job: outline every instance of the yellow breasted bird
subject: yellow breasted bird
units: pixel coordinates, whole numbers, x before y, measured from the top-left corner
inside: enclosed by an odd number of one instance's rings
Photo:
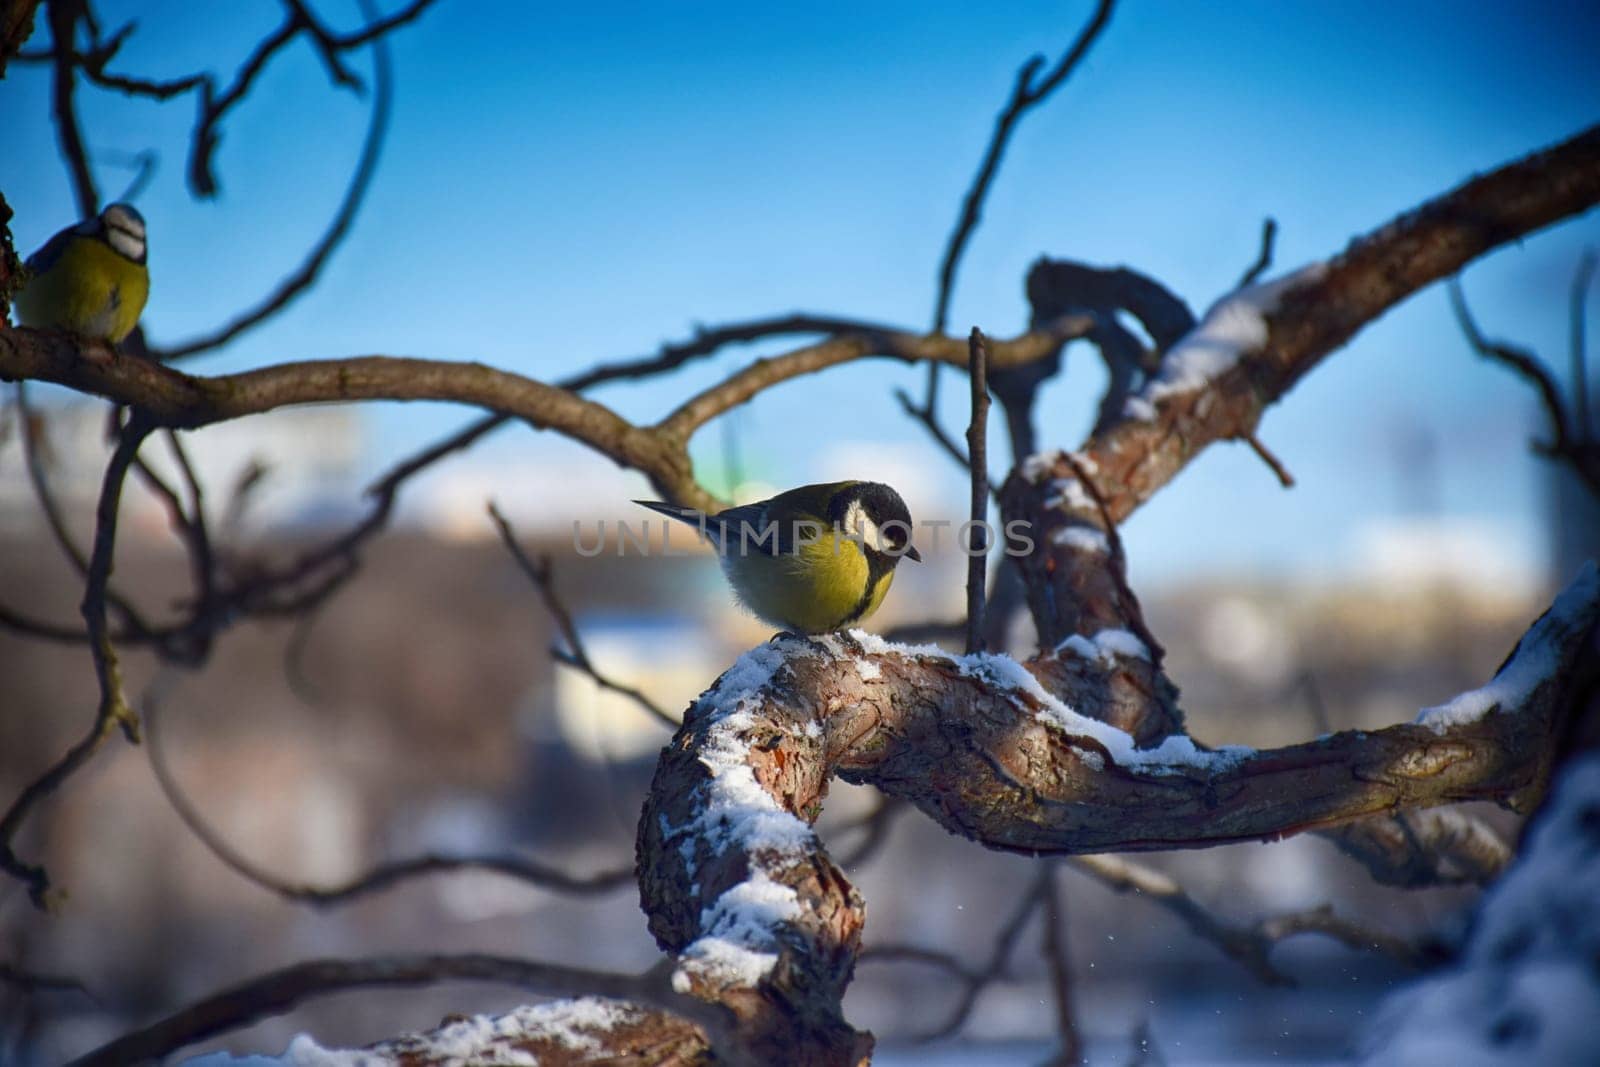
[[[876,612],[887,592],[900,557],[922,558],[910,542],[912,526],[908,508],[895,490],[881,483],[849,481],[798,487],[766,500],[712,514],[652,500],[635,502],[698,528],[719,552],[725,574],[738,599],[756,616],[795,633],[824,633],[852,626]]]
[[[139,212],[130,205],[114,202],[98,216],[61,231],[25,261],[32,275],[13,300],[19,324],[30,327],[64,330],[85,338],[118,343],[133,330],[145,305],[149,287],[145,223]]]

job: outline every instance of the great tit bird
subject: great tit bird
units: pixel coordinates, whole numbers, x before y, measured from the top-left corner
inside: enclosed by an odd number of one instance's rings
[[[25,261],[32,276],[14,300],[18,321],[24,326],[64,330],[89,339],[101,339],[116,345],[134,329],[148,297],[149,278],[146,266],[146,228],[141,214],[129,204],[113,203],[98,216],[61,231]]]
[[[711,514],[658,501],[635,501],[662,514],[697,527],[719,552],[725,574],[740,602],[761,619],[795,633],[814,634],[839,630],[864,620],[879,608],[901,556],[921,561],[910,541],[913,525],[905,503],[892,487],[874,482],[846,481],[798,487],[766,500]]]

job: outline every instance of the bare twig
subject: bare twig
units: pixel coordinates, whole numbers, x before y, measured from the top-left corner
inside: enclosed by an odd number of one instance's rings
[[[1114,0],[1099,0],[1092,17],[1058,63],[1035,85],[1034,76],[1045,63],[1044,56],[1032,56],[1018,71],[1009,100],[997,118],[995,127],[972,183],[963,198],[960,213],[948,239],[940,265],[932,325],[933,332],[941,334],[945,330],[958,267],[967,244],[980,221],[984,202],[997,174],[1014,128],[1023,115],[1050,95],[1079,64],[1109,20]],[[924,402],[918,407],[901,398],[907,412],[924,424],[935,439],[949,451],[948,439],[937,420],[937,402],[940,367],[928,366]]]
[[[352,226],[376,171],[392,111],[393,83],[387,40],[380,32],[369,37],[372,48],[375,89],[370,120],[358,160],[342,201],[329,225],[295,271],[283,279],[275,289],[254,306],[212,332],[172,346],[149,346],[149,357],[168,362],[218,348],[282,310],[316,281],[317,277]],[[235,85],[236,95],[226,95],[207,110],[195,132],[195,152],[191,161],[191,182],[201,195],[212,195],[217,190],[210,169],[210,156],[216,144],[215,124],[248,88],[252,72]],[[317,26],[301,5],[296,4],[284,28]],[[325,58],[336,54],[325,35],[315,30]],[[414,18],[430,1],[423,0],[407,9]],[[263,65],[269,52],[260,55]]]
[[[42,866],[22,862],[14,851],[15,836],[30,810],[59,786],[95,754],[114,729],[120,728],[130,743],[139,741],[139,721],[125,699],[117,656],[110,638],[106,614],[107,584],[111,570],[121,494],[126,475],[144,439],[154,427],[138,413],[125,428],[108,464],[97,508],[96,532],[89,563],[82,609],[100,692],[96,718],[88,733],[19,795],[0,821],[0,867],[23,881],[36,908],[46,908],[49,876]]]
[[[1571,438],[1570,426],[1559,388],[1553,376],[1539,359],[1529,351],[1500,342],[1489,341],[1480,332],[1468,308],[1459,278],[1451,278],[1449,284],[1450,298],[1460,326],[1469,343],[1481,356],[1501,363],[1532,384],[1538,391],[1547,413],[1555,439],[1546,448],[1551,452],[1565,451]]]
[[[1597,259],[1594,250],[1590,249],[1581,258],[1572,280],[1570,299],[1570,351],[1571,373],[1570,386],[1573,404],[1573,432],[1584,442],[1592,444],[1596,441],[1595,429],[1591,421],[1589,395],[1590,385],[1586,368],[1586,314],[1585,309],[1587,292],[1596,272]]]
[[[0,983],[28,994],[39,993],[74,993],[95,999],[85,985],[77,979],[72,977],[31,972],[0,960]]]
[[[1116,892],[1131,892],[1147,898],[1179,918],[1194,934],[1212,943],[1267,985],[1294,986],[1294,980],[1274,964],[1269,955],[1279,941],[1301,933],[1317,933],[1337,940],[1351,948],[1377,952],[1414,968],[1426,962],[1426,954],[1410,941],[1368,928],[1334,913],[1330,905],[1268,917],[1251,924],[1231,924],[1206,910],[1175,880],[1161,872],[1109,854],[1068,857],[1068,864]]]
[[[938,967],[955,977],[962,985],[962,993],[955,1007],[938,1026],[914,1038],[919,1043],[935,1041],[957,1032],[969,1018],[982,992],[992,983],[1005,975],[1015,945],[1031,917],[1045,903],[1054,866],[1054,862],[1046,861],[1039,864],[1037,873],[996,935],[988,958],[980,969],[972,970],[947,952],[908,945],[881,945],[865,949],[860,956],[861,960],[918,962]]]
[[[846,869],[852,869],[865,863],[879,852],[888,839],[895,817],[908,807],[903,801],[881,794],[873,810],[856,820],[837,829],[835,834],[846,834],[859,829],[864,831],[861,840],[848,851],[840,855],[839,865]]]
[[[1264,221],[1262,230],[1260,248],[1257,258],[1241,277],[1235,288],[1243,288],[1256,282],[1271,265],[1277,228],[1276,220],[1268,216]]]
[[[176,780],[158,740],[159,702],[151,691],[144,706],[150,764],[162,792],[184,825],[220,862],[245,879],[285,899],[321,908],[337,906],[383,891],[420,876],[468,871],[488,871],[557,892],[581,895],[608,891],[632,881],[632,866],[588,875],[572,875],[558,868],[517,856],[454,857],[431,854],[384,863],[357,877],[335,886],[323,887],[294,882],[267,871],[233,847],[204,818]]]
[[[65,2],[50,2],[46,8],[52,37],[52,109],[59,144],[70,175],[80,217],[90,218],[99,212],[99,196],[75,110],[74,97],[76,82],[74,53],[78,22],[83,10],[76,4]]]
[[[1554,375],[1533,352],[1484,338],[1470,314],[1458,279],[1451,279],[1450,293],[1456,315],[1469,344],[1482,356],[1502,364],[1532,384],[1540,394],[1553,437],[1549,442],[1534,442],[1534,450],[1565,462],[1587,485],[1591,492],[1600,497],[1600,442],[1589,428],[1588,384],[1581,376],[1586,373],[1583,296],[1594,269],[1592,253],[1580,262],[1574,278],[1571,301],[1572,413],[1568,412]]]
[[[509,524],[494,504],[489,503],[488,512],[503,543],[525,575],[531,580],[567,644],[567,649],[552,647],[550,654],[560,662],[589,676],[602,688],[625,696],[670,729],[675,729],[681,724],[639,689],[616,681],[603,674],[593,665],[569,612],[554,590],[551,564],[547,555],[536,562],[529,558],[518,543]]]
[[[905,413],[917,421],[925,428],[936,444],[962,468],[970,467],[970,460],[967,454],[948,434],[939,422],[931,404],[918,405],[905,390],[896,389],[895,394]],[[937,375],[937,366],[930,366],[929,371],[930,375]],[[930,384],[935,381],[936,377],[930,377]]]
[[[974,326],[969,337],[969,376],[971,391],[971,419],[967,433],[970,474],[970,543],[965,547],[968,557],[966,651],[970,654],[984,650],[984,615],[988,552],[987,521],[990,493],[987,464],[987,418],[990,401],[987,382],[987,355],[985,339],[978,328]]]
[[[668,968],[657,967],[639,974],[607,972],[490,955],[406,955],[353,960],[327,959],[304,962],[254,978],[194,1003],[150,1025],[128,1033],[71,1062],[73,1067],[105,1067],[158,1060],[188,1045],[281,1014],[310,999],[352,989],[412,987],[462,980],[498,982],[548,996],[595,995],[629,999],[656,1006],[699,1024],[715,1035],[723,1029],[725,1016],[718,1008],[670,990]]]
[[[1255,432],[1250,431],[1242,434],[1242,438],[1256,454],[1273,472],[1284,489],[1294,488],[1295,483],[1294,478],[1278,457],[1263,444]]]
[[[963,200],[960,214],[949,238],[941,263],[932,330],[943,333],[947,323],[948,311],[958,265],[966,245],[981,218],[983,204],[1002,160],[1015,126],[1025,113],[1043,101],[1064,82],[1087,53],[1109,20],[1113,5],[1112,0],[1099,0],[1092,16],[1060,61],[1035,84],[1035,76],[1046,61],[1043,56],[1033,56],[1019,69],[1010,98],[996,120],[995,128],[976,175]]]
[[[1073,986],[1065,936],[1065,918],[1060,889],[1053,875],[1054,863],[1046,862],[1052,869],[1052,876],[1047,879],[1044,892],[1043,933],[1041,951],[1049,970],[1060,1046],[1050,1063],[1064,1067],[1075,1067],[1082,1062],[1082,1041],[1077,1027],[1073,1002]]]

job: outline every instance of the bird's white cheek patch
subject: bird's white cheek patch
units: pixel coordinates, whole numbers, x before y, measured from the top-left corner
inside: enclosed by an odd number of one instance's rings
[[[145,240],[114,227],[107,230],[110,245],[120,254],[130,259],[137,260],[143,257],[145,253]]]
[[[853,502],[846,511],[843,524],[843,534],[848,537],[860,539],[864,545],[880,550],[886,545],[878,528],[859,502]]]

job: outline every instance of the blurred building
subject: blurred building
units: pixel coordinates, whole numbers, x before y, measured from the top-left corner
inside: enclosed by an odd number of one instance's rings
[[[332,514],[349,514],[354,483],[365,446],[364,420],[353,407],[307,406],[274,411],[270,417],[243,418],[195,431],[178,432],[201,484],[206,487],[208,512],[213,521],[250,529],[319,525]],[[6,408],[7,435],[28,433],[64,514],[92,517],[110,452],[106,405],[78,401],[62,403],[34,401],[24,428],[14,406]],[[44,527],[23,453],[14,441],[0,449],[0,530],[15,534]],[[133,537],[164,535],[168,523],[162,502],[131,473],[124,492],[124,530]],[[141,450],[141,457],[170,485],[182,488],[182,475],[171,448],[154,437]]]

